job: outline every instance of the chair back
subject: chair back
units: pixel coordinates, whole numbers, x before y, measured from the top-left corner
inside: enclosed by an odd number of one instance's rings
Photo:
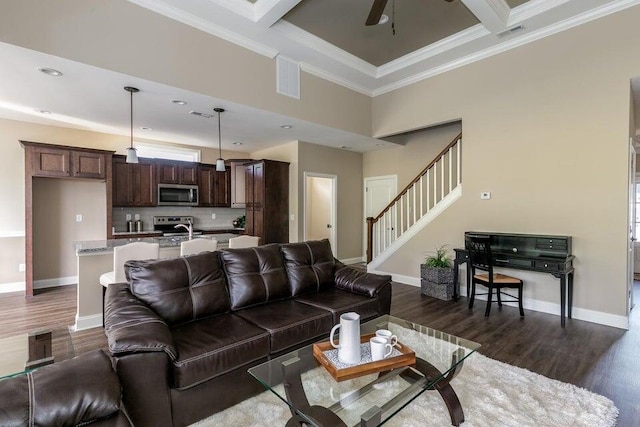
[[[182,256],[196,254],[207,251],[215,251],[217,248],[217,240],[213,239],[197,238],[196,239],[188,240],[181,242],[181,246],[180,255]]]
[[[125,282],[126,278],[124,270],[124,265],[126,261],[133,260],[138,260],[157,259],[159,256],[159,243],[135,242],[120,246],[114,247],[114,275],[116,283]]]
[[[259,237],[253,236],[244,235],[236,237],[229,239],[229,248],[246,248],[255,247],[259,245]]]
[[[493,272],[492,257],[490,245],[490,236],[468,235],[465,238],[465,247],[469,254],[470,265],[472,269],[472,274],[475,274],[475,270],[478,269],[488,272],[489,277],[493,277]]]

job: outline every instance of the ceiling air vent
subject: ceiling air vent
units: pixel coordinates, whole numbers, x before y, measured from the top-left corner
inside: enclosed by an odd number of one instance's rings
[[[521,31],[525,29],[525,28],[522,24],[515,26],[496,34],[498,38],[504,38]]]
[[[204,113],[192,110],[188,113],[191,115],[199,116],[205,118],[212,118],[213,116],[212,114]]]
[[[278,55],[276,59],[277,73],[277,93],[291,97],[296,99],[300,99],[300,67],[298,63]]]

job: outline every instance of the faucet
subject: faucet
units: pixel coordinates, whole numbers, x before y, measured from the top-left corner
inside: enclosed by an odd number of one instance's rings
[[[193,239],[193,226],[191,222],[192,221],[188,221],[188,225],[182,224],[178,224],[173,227],[177,229],[179,228],[183,228],[187,230],[188,232],[188,239],[191,240]]]

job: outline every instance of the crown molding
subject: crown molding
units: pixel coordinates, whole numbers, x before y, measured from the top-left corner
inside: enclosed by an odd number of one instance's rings
[[[213,35],[227,41],[235,44],[272,59],[278,55],[278,50],[231,31],[221,26],[212,23],[206,20],[157,0],[127,0],[137,5],[148,9],[165,16]]]
[[[505,0],[461,0],[464,4],[480,21],[490,32],[498,32],[502,30],[506,27],[511,9]]]
[[[640,0],[618,0],[608,4],[546,27],[507,41],[464,57],[414,75],[409,77],[373,90],[373,97],[378,96],[460,67],[495,55],[569,29],[622,10],[640,4]]]
[[[507,28],[516,24],[539,15],[564,4],[571,0],[531,0],[511,10],[507,24]]]
[[[342,78],[319,67],[303,62],[300,63],[301,70],[307,73],[331,82],[373,98],[374,94],[372,90],[347,79]]]

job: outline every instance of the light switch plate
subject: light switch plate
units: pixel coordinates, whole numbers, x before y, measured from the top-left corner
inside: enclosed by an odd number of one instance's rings
[[[290,214],[290,221],[295,221],[295,214]]]
[[[82,222],[83,218],[84,217],[80,214],[77,214],[76,217],[76,222]]]
[[[482,198],[480,199],[486,200],[491,199],[491,193],[489,192],[482,192],[480,197]]]
[[[135,213],[134,218],[136,221],[140,220],[140,214],[136,214]]]
[[[131,214],[126,214],[126,221],[130,221],[131,219]]]
[[[216,213],[212,213],[211,215],[211,219],[215,220],[216,218]]]

